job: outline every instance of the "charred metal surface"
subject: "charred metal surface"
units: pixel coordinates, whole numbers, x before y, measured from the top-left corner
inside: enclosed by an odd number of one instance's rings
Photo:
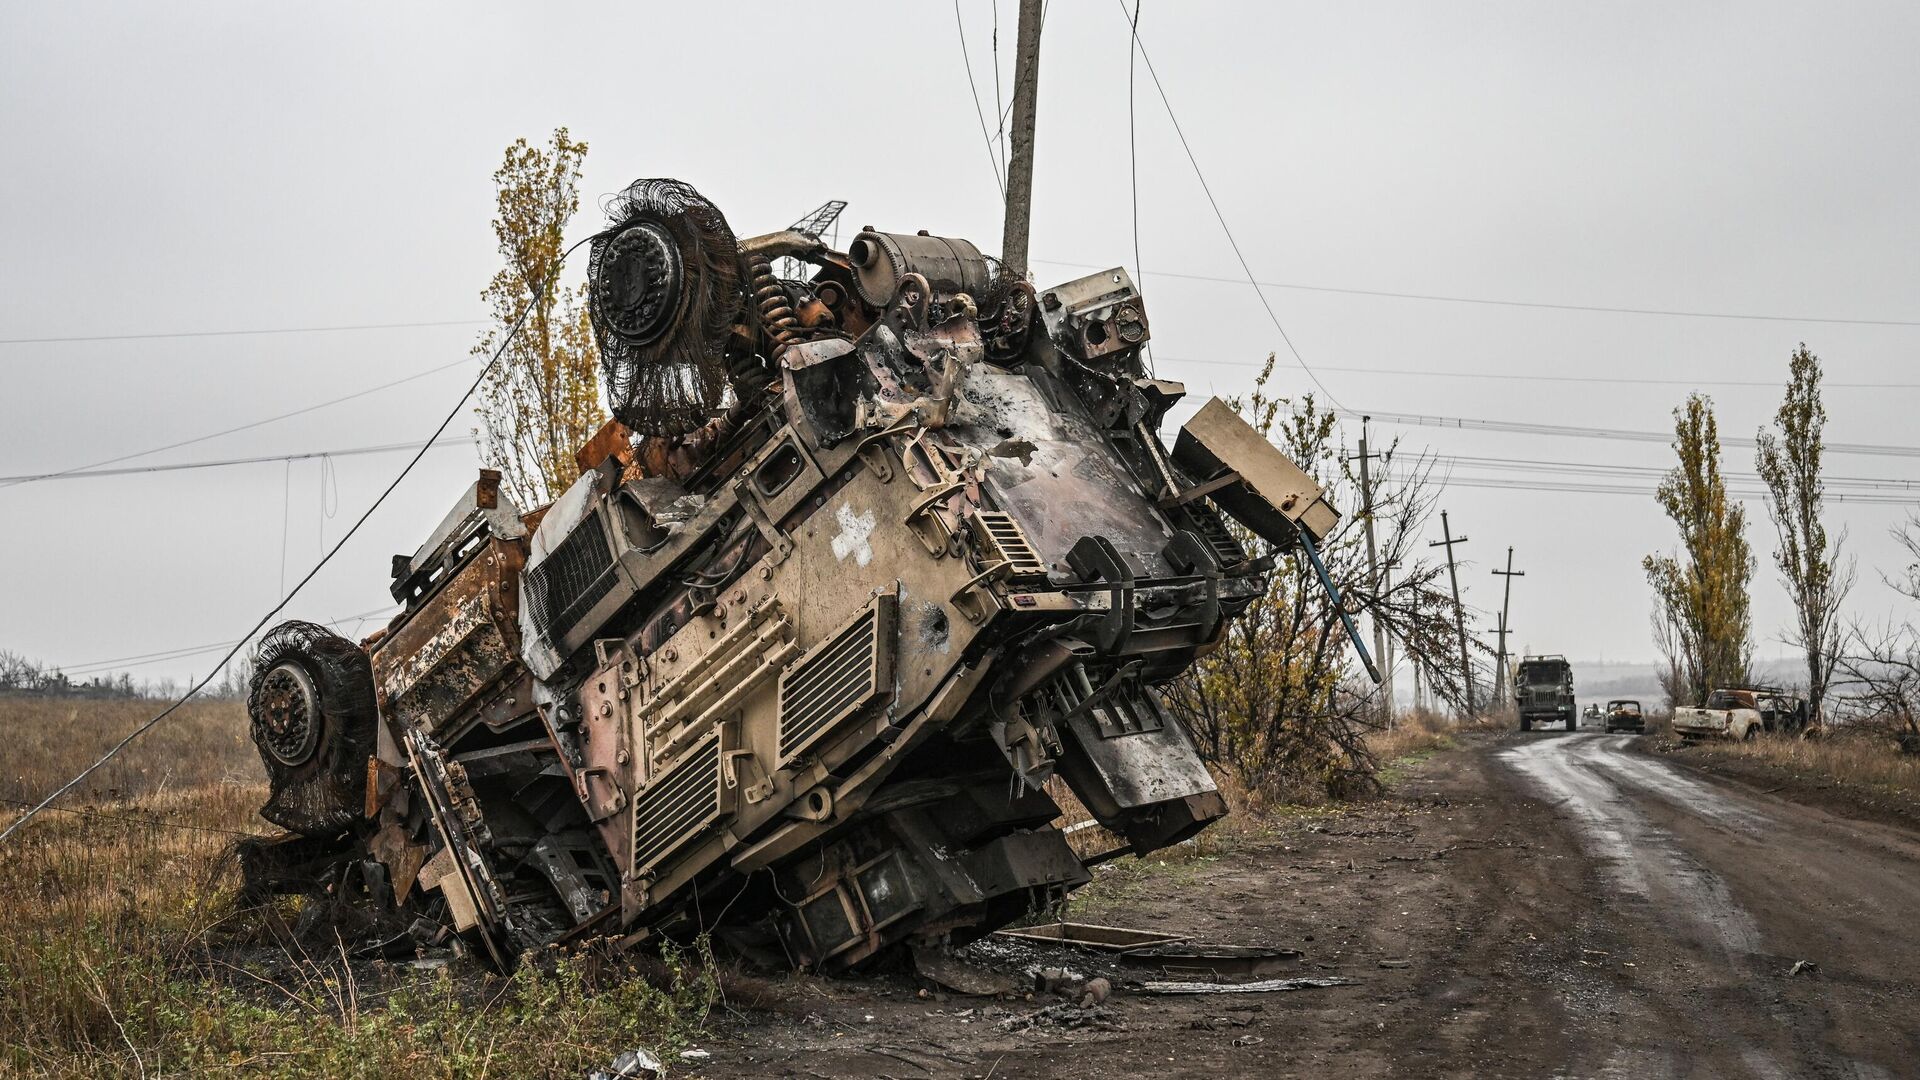
[[[647,180],[614,203],[615,227],[596,241],[589,296],[618,418],[580,450],[581,478],[551,504],[522,515],[485,473],[416,553],[395,559],[393,594],[406,608],[353,655],[362,681],[335,686],[340,646],[299,637],[256,673],[252,717],[276,790],[267,815],[310,835],[253,856],[260,890],[330,887],[421,941],[449,941],[505,964],[526,947],[596,933],[629,943],[708,932],[739,953],[774,964],[843,970],[901,948],[924,951],[983,936],[1088,881],[1041,784],[1057,774],[1101,823],[1141,854],[1182,840],[1225,813],[1225,804],[1160,694],[1264,587],[1268,560],[1250,560],[1223,523],[1222,509],[1274,540],[1323,530],[1333,512],[1311,481],[1216,402],[1204,407],[1170,454],[1157,432],[1184,388],[1146,375],[1139,352],[1149,333],[1144,299],[1120,268],[1037,291],[960,239],[863,229],[843,254],[797,232],[735,241],[720,213],[682,184]],[[804,280],[774,275],[775,257],[808,266]]]

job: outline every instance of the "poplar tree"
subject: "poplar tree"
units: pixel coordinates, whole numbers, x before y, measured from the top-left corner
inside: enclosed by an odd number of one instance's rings
[[[578,477],[575,452],[607,419],[599,400],[598,355],[589,318],[585,283],[568,289],[557,280],[567,224],[577,210],[580,172],[588,147],[562,127],[555,130],[547,146],[530,146],[523,137],[510,144],[494,177],[497,213],[492,224],[504,264],[483,292],[494,324],[474,347],[475,355],[489,357],[529,303],[534,308],[481,387],[479,411],[485,427],[482,443],[483,461],[500,472],[523,511],[550,502]]]
[[[1720,447],[1711,399],[1696,393],[1674,412],[1676,465],[1660,483],[1655,498],[1679,529],[1681,543],[1678,555],[1648,554],[1642,564],[1655,595],[1656,641],[1667,654],[1675,676],[1666,688],[1673,704],[1702,703],[1713,688],[1746,684],[1751,657],[1749,584],[1755,565],[1746,537],[1744,507],[1729,498],[1720,470]]]
[[[1769,492],[1768,509],[1780,543],[1773,560],[1795,606],[1797,621],[1793,643],[1804,651],[1808,673],[1809,714],[1817,720],[1834,671],[1840,644],[1840,609],[1855,579],[1851,560],[1841,561],[1844,530],[1830,541],[1824,522],[1825,510],[1821,471],[1826,414],[1820,392],[1821,362],[1802,342],[1790,359],[1790,381],[1770,431],[1762,429],[1757,440],[1756,464]]]

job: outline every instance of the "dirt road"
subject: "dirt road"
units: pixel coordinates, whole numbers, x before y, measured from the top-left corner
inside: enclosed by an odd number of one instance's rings
[[[1352,985],[1271,994],[1157,998],[1121,990],[1096,1017],[1042,1013],[1053,998],[921,998],[911,975],[848,980],[791,979],[742,995],[695,1073],[719,1076],[989,1076],[1899,1077],[1920,1074],[1920,838],[1895,828],[1842,818],[1750,789],[1713,781],[1643,752],[1632,737],[1552,734],[1471,738],[1403,775],[1392,798],[1357,811],[1289,816],[1183,858],[1102,871],[1072,917],[1184,933],[1212,942],[1301,948],[1302,974],[1350,978]]]
[[[1582,911],[1581,926],[1619,936],[1641,960],[1635,979],[1580,979],[1575,993],[1622,1018],[1610,1045],[1588,1045],[1573,1059],[1582,1071],[1604,1076],[1747,1075],[1764,1078],[1909,1076],[1920,1070],[1919,940],[1914,917],[1920,910],[1920,847],[1913,835],[1699,779],[1631,750],[1632,736],[1532,740],[1497,753],[1578,837],[1593,866],[1598,907]],[[1786,976],[1800,960],[1818,964],[1817,974]]]

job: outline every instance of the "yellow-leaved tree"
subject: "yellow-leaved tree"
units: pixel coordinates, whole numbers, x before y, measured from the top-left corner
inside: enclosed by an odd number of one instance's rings
[[[483,461],[501,472],[510,492],[523,511],[551,501],[578,477],[574,453],[607,419],[599,397],[598,355],[589,318],[586,284],[566,288],[557,278],[568,223],[578,207],[580,168],[589,147],[562,127],[555,130],[547,146],[532,146],[522,137],[508,147],[495,177],[497,208],[493,225],[504,264],[483,292],[494,323],[473,349],[477,355],[490,356],[529,303],[535,306],[480,389]]]
[[[1681,534],[1680,555],[1649,554],[1642,563],[1655,595],[1654,621],[1656,642],[1667,656],[1669,672],[1663,679],[1671,705],[1702,704],[1713,689],[1746,684],[1751,657],[1749,584],[1755,565],[1746,537],[1744,507],[1729,496],[1720,471],[1721,450],[1711,400],[1696,393],[1674,412],[1676,465],[1660,483],[1656,497]]]

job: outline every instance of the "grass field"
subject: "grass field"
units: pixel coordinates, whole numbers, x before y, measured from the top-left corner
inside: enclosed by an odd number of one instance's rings
[[[1860,794],[1910,801],[1920,796],[1920,755],[1899,753],[1893,739],[1877,731],[1838,729],[1813,740],[1787,736],[1767,736],[1744,742],[1702,742],[1684,751],[1691,756],[1776,771],[1784,775],[1817,779]]]
[[[267,790],[239,703],[211,702],[182,709],[65,801],[0,847],[0,1076],[209,1075],[416,1077],[580,1076],[636,1045],[668,1051],[698,1031],[719,992],[710,968],[669,956],[640,970],[592,956],[546,958],[508,977],[345,961],[340,955],[291,953],[260,929],[270,920],[236,909],[235,841],[272,830],[256,815]],[[7,746],[0,824],[15,820],[20,802],[38,800],[159,707],[151,702],[0,698],[0,745]]]

